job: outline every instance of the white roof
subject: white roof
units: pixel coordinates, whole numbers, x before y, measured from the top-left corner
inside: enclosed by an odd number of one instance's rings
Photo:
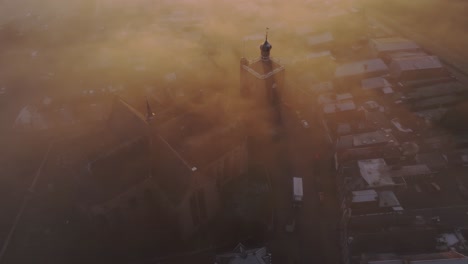
[[[302,178],[297,177],[293,177],[293,181],[294,195],[298,196],[302,196],[303,195],[303,191]]]
[[[382,88],[382,92],[385,94],[389,94],[394,93],[394,92],[391,86],[387,86],[387,87]]]
[[[380,52],[389,51],[408,50],[419,49],[420,47],[414,42],[407,39],[395,37],[393,38],[386,38],[372,39],[371,42],[372,42],[375,49]]]
[[[446,243],[446,245],[450,247],[455,245],[459,243],[460,242],[456,235],[453,233],[444,233],[440,235],[440,239],[443,240],[444,243]]]
[[[372,202],[377,201],[378,196],[376,191],[372,189],[371,190],[367,190],[355,191],[352,192],[352,201],[353,203],[366,202]]]
[[[393,191],[380,191],[379,194],[379,207],[399,207],[400,205],[400,203]]]
[[[369,186],[373,187],[380,186],[391,185],[395,185],[395,183],[388,173],[388,167],[383,159],[369,159],[367,160],[359,160],[358,163],[361,175]]]
[[[420,56],[416,57],[398,58],[393,60],[390,67],[397,67],[402,71],[413,70],[426,69],[430,69],[443,68],[442,64],[437,56]]]

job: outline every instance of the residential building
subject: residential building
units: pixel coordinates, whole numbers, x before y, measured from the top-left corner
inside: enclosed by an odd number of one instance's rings
[[[331,32],[325,32],[323,33],[314,35],[307,37],[307,45],[311,48],[315,50],[334,50],[334,42],[335,40]]]
[[[403,108],[410,109],[413,111],[422,111],[434,109],[438,109],[443,107],[447,109],[455,105],[465,99],[467,94],[468,90],[462,83],[455,81],[445,82],[422,85],[414,88],[401,91],[395,96],[399,97],[398,102]]]
[[[388,68],[384,61],[380,59],[370,59],[372,60],[367,60],[344,64],[341,65],[336,68],[334,79],[337,84],[338,88],[348,91],[352,90],[355,86],[359,87],[361,83],[361,80],[373,77],[379,77],[384,75],[388,73]]]
[[[398,52],[416,52],[421,51],[421,47],[414,42],[410,40],[398,37],[394,37],[390,38],[381,38],[371,39],[369,42],[372,51],[375,57],[379,57],[387,63],[389,63],[391,59],[391,54]]]
[[[449,71],[444,67],[437,56],[414,56],[416,57],[397,58],[392,60],[389,67],[390,78],[394,81],[400,83],[399,85],[404,87],[404,84],[408,82],[426,80],[431,83],[428,79],[432,80],[439,79],[447,79],[449,80],[453,78]]]
[[[391,83],[385,78],[383,77],[376,77],[372,78],[364,79],[361,82],[361,87],[365,92],[371,91],[375,93],[371,95],[372,94],[366,93],[367,96],[372,96],[379,95],[377,96],[386,95],[390,95],[394,93]]]
[[[398,146],[399,144],[396,138],[389,132],[382,130],[376,130],[376,131],[344,136],[339,137],[336,144],[336,151],[342,151],[347,149],[358,148],[364,148],[371,147],[377,149],[383,146]]]

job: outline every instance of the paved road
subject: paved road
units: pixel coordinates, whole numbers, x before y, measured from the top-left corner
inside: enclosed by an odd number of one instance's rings
[[[280,263],[326,263],[338,263],[337,235],[335,228],[335,201],[330,188],[333,184],[331,174],[329,170],[328,147],[323,140],[323,132],[318,128],[318,124],[312,120],[310,129],[301,126],[294,109],[282,107],[282,113],[284,142],[280,145],[275,158],[281,169],[271,172],[274,189],[276,186],[277,224],[277,237],[279,241],[275,241],[273,248],[273,254]],[[292,179],[295,175],[303,178],[304,196],[303,207],[299,209],[292,209]],[[295,233],[288,233],[284,230],[287,224],[291,224],[295,219]],[[318,192],[322,190],[329,195],[324,203],[320,203]],[[280,247],[275,248],[276,243],[284,246]]]

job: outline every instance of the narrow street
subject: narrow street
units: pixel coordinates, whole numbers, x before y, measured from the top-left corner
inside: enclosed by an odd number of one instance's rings
[[[329,168],[331,163],[329,149],[325,142],[323,133],[316,120],[308,119],[311,126],[307,128],[303,127],[296,115],[295,110],[283,107],[282,111],[283,129],[283,141],[276,153],[276,164],[280,164],[281,170],[271,171],[275,193],[277,209],[277,220],[276,231],[278,240],[272,245],[274,257],[281,263],[338,263],[339,256],[337,239],[338,235],[335,224],[336,220],[335,212],[336,206],[333,189],[333,175]],[[303,177],[304,200],[302,208],[292,208],[292,177]],[[286,231],[286,225],[294,224],[294,231],[290,233]],[[325,194],[325,199],[320,201],[319,194],[322,190]]]

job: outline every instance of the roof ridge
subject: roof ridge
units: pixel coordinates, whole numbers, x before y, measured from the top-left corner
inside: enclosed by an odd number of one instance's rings
[[[160,140],[169,147],[169,148],[183,163],[190,171],[196,171],[197,168],[193,166],[192,166],[176,151],[162,136],[158,134],[159,135],[157,135]]]
[[[130,104],[122,98],[118,96],[117,95],[117,100],[121,103],[133,114],[146,124],[148,124],[148,123],[145,117],[142,113],[137,110]]]

